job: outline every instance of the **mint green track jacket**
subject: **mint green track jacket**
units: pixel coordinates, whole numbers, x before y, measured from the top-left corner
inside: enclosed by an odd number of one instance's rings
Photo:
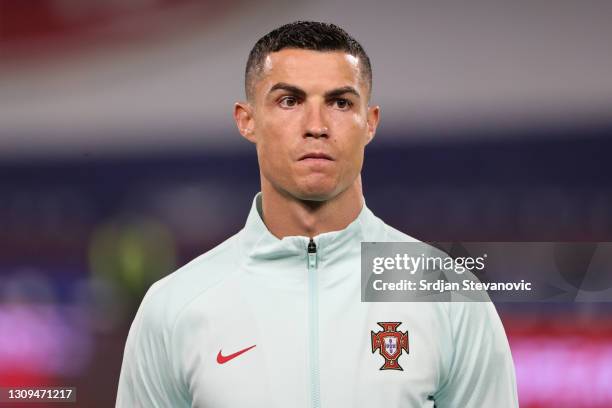
[[[514,369],[506,334],[494,306],[491,302],[442,303],[394,302],[361,303],[360,245],[361,241],[392,242],[416,240],[385,224],[364,205],[358,217],[344,230],[324,233],[313,238],[294,236],[278,239],[268,231],[261,217],[261,193],[255,198],[244,228],[223,243],[152,285],[146,294],[132,323],[125,348],[115,407],[306,408],[380,407],[495,408],[518,407]]]

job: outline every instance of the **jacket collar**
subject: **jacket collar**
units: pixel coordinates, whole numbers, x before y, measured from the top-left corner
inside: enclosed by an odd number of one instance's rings
[[[253,260],[268,260],[292,257],[307,258],[307,248],[310,238],[305,236],[288,236],[281,239],[274,236],[267,228],[262,217],[262,195],[260,191],[255,196],[244,228],[242,232],[242,243],[245,254]],[[363,205],[358,216],[343,230],[328,232],[313,237],[317,248],[317,256],[322,261],[329,261],[345,255],[350,251],[360,251],[360,243],[365,240],[365,233],[369,227],[380,221],[367,207],[362,197]]]

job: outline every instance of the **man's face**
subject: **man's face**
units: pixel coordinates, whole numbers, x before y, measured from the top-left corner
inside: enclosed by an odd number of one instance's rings
[[[363,79],[359,59],[344,52],[324,52],[296,49],[284,49],[267,55],[262,71],[255,80],[251,105],[250,133],[246,137],[255,143],[262,177],[281,193],[290,195],[301,200],[325,201],[333,198],[357,182],[363,164],[364,148],[374,135],[378,119],[378,107],[368,108],[368,86]]]

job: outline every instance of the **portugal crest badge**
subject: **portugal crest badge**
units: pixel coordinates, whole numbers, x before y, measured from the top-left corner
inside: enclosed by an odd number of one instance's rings
[[[382,370],[392,369],[395,370],[403,370],[397,361],[403,350],[409,353],[408,332],[402,332],[397,330],[397,327],[403,323],[399,322],[378,322],[377,324],[384,329],[376,333],[372,330],[371,333],[372,353],[374,353],[378,350],[381,356],[385,359],[385,364],[379,369]]]

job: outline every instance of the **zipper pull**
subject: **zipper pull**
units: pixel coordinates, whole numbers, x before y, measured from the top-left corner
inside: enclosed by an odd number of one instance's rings
[[[308,253],[315,253],[316,255],[317,247],[316,249],[316,244],[313,239],[314,238],[310,238],[310,240],[308,246]]]
[[[308,255],[308,262],[309,268],[314,268],[316,267],[317,249],[316,244],[313,239],[314,238],[310,238],[307,251]]]

